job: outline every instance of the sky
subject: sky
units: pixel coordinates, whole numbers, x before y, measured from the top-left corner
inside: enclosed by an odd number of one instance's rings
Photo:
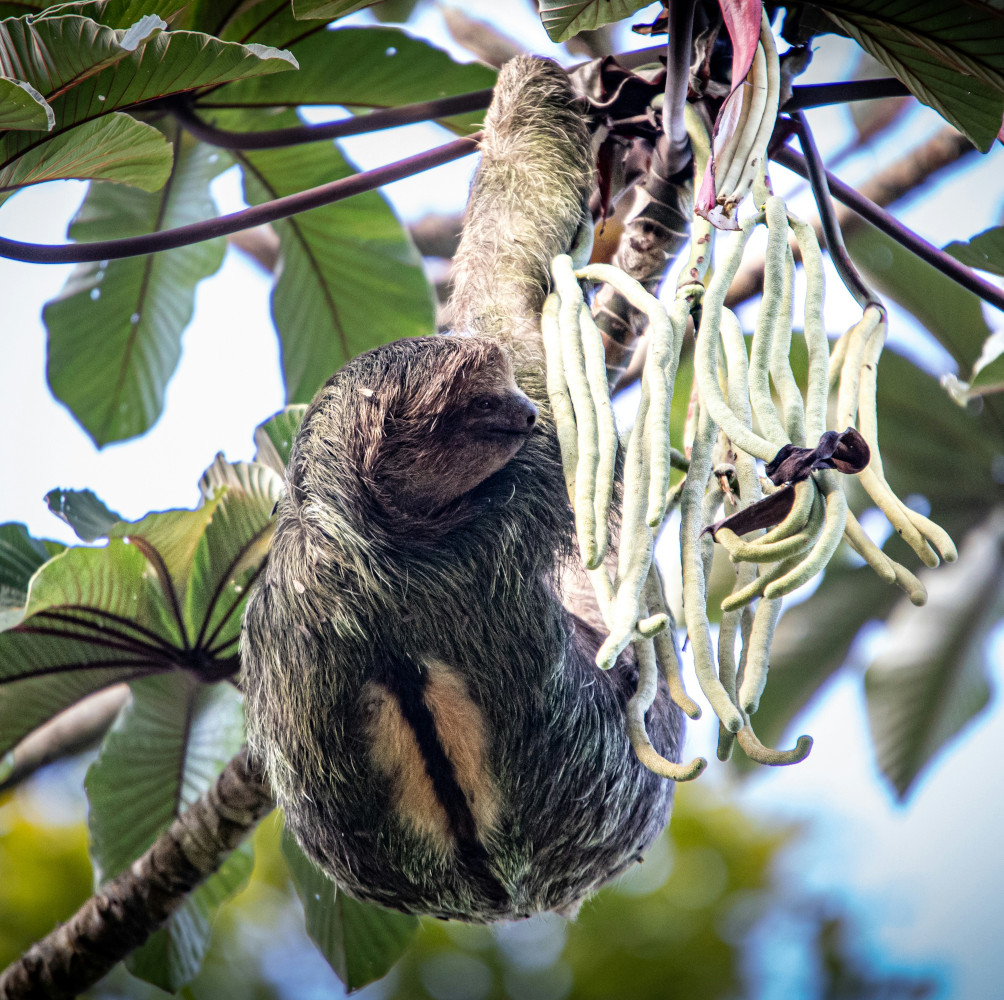
[[[1004,717],[999,698],[927,770],[906,806],[897,805],[877,772],[870,745],[860,673],[883,640],[880,629],[853,650],[848,664],[796,724],[816,738],[811,756],[796,768],[764,769],[734,788],[714,762],[700,780],[718,784],[761,816],[806,822],[807,835],[783,860],[782,878],[843,900],[865,930],[864,948],[888,961],[944,975],[943,998],[980,1000],[996,995],[1004,978],[1004,951],[996,941],[1004,913],[1004,868],[997,833],[1004,796],[1004,769],[994,766],[1004,748]],[[57,294],[71,268],[0,261],[2,363],[0,373],[0,521],[23,521],[34,535],[72,541],[72,532],[48,512],[41,497],[52,487],[89,488],[129,520],[155,509],[195,505],[198,478],[219,450],[232,460],[252,457],[252,429],[283,405],[276,339],[269,317],[269,280],[252,262],[230,249],[219,273],[199,286],[194,320],[184,335],[182,360],[168,388],[163,416],[143,438],[97,451],[66,409],[49,395],[45,379],[45,333],[40,318],[41,304]],[[969,237],[999,220],[1004,199],[1004,150],[998,147],[953,179],[895,208],[900,219],[937,245]],[[0,234],[16,239],[60,244],[86,186],[79,182],[59,182],[20,193],[0,209]],[[475,160],[472,156],[383,189],[402,219],[462,208]],[[918,108],[878,143],[840,164],[840,176],[854,185],[942,124],[934,113]],[[435,125],[418,125],[345,141],[342,148],[364,169],[429,148],[445,140]],[[525,4],[496,5],[480,0],[464,5],[542,54],[558,54]],[[893,306],[890,341],[938,374],[955,369],[947,355],[920,336],[907,316]],[[805,977],[779,937],[765,946],[771,974],[762,980],[760,1000],[797,996],[793,986]],[[827,35],[802,83],[846,79],[854,58],[850,45]],[[843,147],[852,133],[846,112],[828,109],[808,113],[824,157]],[[826,325],[834,333],[853,320],[851,300],[829,271]],[[449,41],[437,8],[425,6],[409,30],[470,59]],[[685,754],[713,756],[714,737],[707,709],[704,720],[690,726]],[[242,208],[238,177],[231,171],[214,182],[220,213]],[[1004,638],[994,636],[993,684],[1004,682]],[[782,168],[774,168],[775,186],[782,192],[801,187]],[[622,35],[618,47],[646,46],[649,39]],[[791,205],[805,215],[808,203],[803,193]],[[317,119],[338,117],[333,109],[319,109]],[[987,312],[992,326],[1001,326],[1001,315]]]

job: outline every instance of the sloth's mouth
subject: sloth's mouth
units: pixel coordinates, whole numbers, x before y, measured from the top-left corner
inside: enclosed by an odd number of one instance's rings
[[[486,427],[481,430],[481,435],[490,438],[527,438],[532,432],[533,428],[516,429],[509,427]]]

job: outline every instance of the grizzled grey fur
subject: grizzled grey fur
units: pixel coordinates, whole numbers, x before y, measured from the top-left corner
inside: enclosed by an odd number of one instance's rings
[[[552,256],[568,250],[582,220],[592,181],[589,132],[563,72],[549,61],[520,57],[500,73],[458,257],[453,316],[460,334],[399,341],[357,357],[333,376],[313,401],[294,446],[267,570],[248,604],[242,647],[250,744],[263,758],[291,830],[309,856],[349,894],[404,911],[477,921],[522,917],[548,909],[572,910],[580,900],[636,860],[667,823],[674,786],[639,765],[626,737],[624,709],[637,681],[630,652],[607,674],[592,663],[601,636],[594,606],[566,606],[582,581],[558,447],[544,392],[538,322]],[[392,782],[374,763],[372,680],[400,692],[416,684],[412,673],[431,660],[456,673],[483,722],[485,768],[498,806],[496,819],[444,843],[403,821]],[[517,383],[541,411],[534,429],[499,458],[466,443],[471,394],[487,386],[507,400],[505,420],[516,420],[530,404],[512,388],[507,351],[514,357]],[[647,725],[657,751],[678,761],[682,717],[662,684]],[[450,466],[453,460],[483,464],[488,477]]]

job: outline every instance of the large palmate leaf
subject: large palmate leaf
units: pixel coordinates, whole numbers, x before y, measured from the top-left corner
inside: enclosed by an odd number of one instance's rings
[[[647,5],[646,0],[539,0],[539,10],[542,23],[552,41],[563,42],[582,31],[594,30],[606,24],[615,22],[626,18]]]
[[[958,564],[921,574],[930,594],[927,606],[920,610],[902,600],[888,620],[889,630],[878,657],[865,674],[869,718],[879,766],[901,798],[906,795],[922,769],[941,748],[986,706],[990,697],[986,643],[987,632],[1004,616],[1004,510],[998,508],[963,540]]]
[[[1004,114],[1004,8],[994,0],[973,0],[956,4],[933,0],[905,3],[900,0],[814,0],[842,31],[854,38],[865,50],[896,74],[918,98],[940,112],[947,120],[966,134],[983,152],[988,150],[999,132]]]
[[[180,813],[209,789],[224,766],[243,743],[244,731],[240,696],[229,684],[203,685],[187,674],[176,673],[132,683],[132,697],[103,741],[99,756],[89,769],[86,780],[91,853],[97,885],[108,880],[135,860]],[[208,944],[211,918],[219,903],[242,886],[250,872],[250,855],[241,852],[210,881],[199,888],[129,963],[133,972],[172,992],[182,987],[197,973]]]
[[[288,402],[307,402],[334,370],[362,351],[392,339],[434,333],[434,302],[416,249],[380,194],[370,192],[275,223],[281,241],[279,274],[272,296],[273,318],[281,340],[283,372]],[[245,196],[251,205],[351,175],[354,169],[331,144],[314,144],[306,147],[243,152],[237,157],[243,169]],[[245,112],[228,114],[228,121],[260,121],[260,116]],[[282,126],[296,120],[291,111],[266,119]]]
[[[14,79],[0,78],[0,129],[19,129],[35,131],[48,131],[53,127],[55,119],[52,110],[40,93],[28,83]]]
[[[197,645],[206,647],[214,656],[225,651],[234,652],[238,640],[244,605],[251,587],[264,561],[272,536],[271,514],[282,488],[282,477],[267,466],[256,463],[227,464],[221,455],[205,474],[200,485],[207,496],[223,495],[212,520],[203,534],[196,551],[190,581],[185,598],[185,617]]]
[[[74,14],[31,21],[5,21],[0,24],[0,68],[7,75],[9,66],[18,67],[12,75],[31,83],[50,103],[57,123],[49,135],[53,138],[79,124],[158,98],[255,75],[296,68],[295,60],[289,53],[259,45],[245,46],[193,32],[159,32],[127,49],[134,42],[125,31],[113,29]],[[11,131],[0,137],[0,171],[35,144],[31,133]]]
[[[77,265],[59,296],[44,307],[43,315],[48,331],[48,381],[55,396],[64,402],[99,447],[144,433],[162,412],[165,388],[179,361],[182,333],[192,317],[196,284],[219,268],[225,250],[224,240],[216,239],[147,256]],[[174,129],[171,183],[157,194],[94,184],[70,228],[71,238],[86,241],[136,235],[199,221],[216,215],[208,183],[229,162],[227,158]],[[156,129],[141,126],[162,139]]]
[[[118,112],[72,128],[26,151],[0,170],[0,204],[19,188],[48,181],[62,179],[103,180],[132,186],[151,193],[162,188],[170,175],[172,166],[172,149],[162,133],[126,114]]]
[[[60,543],[35,539],[29,535],[24,525],[19,523],[0,524],[0,631],[15,625],[23,616],[26,604],[30,580],[35,571],[48,559],[65,549]]]
[[[353,990],[382,977],[406,950],[418,929],[418,918],[358,901],[337,890],[336,885],[307,858],[289,833],[284,831],[282,839],[282,851],[290,870],[294,886],[303,904],[307,932],[347,988]]]
[[[477,63],[461,64],[454,61],[447,53],[394,27],[373,27],[314,32],[289,46],[300,67],[298,73],[240,81],[216,89],[198,101],[198,107],[230,106],[339,105],[361,108],[386,108],[493,87],[496,71]],[[483,111],[467,116],[459,116],[446,120],[456,129],[469,129],[483,118]]]
[[[137,548],[117,539],[101,549],[70,548],[44,565],[33,577],[23,621],[0,635],[0,752],[6,751],[31,730],[86,695],[102,687],[169,668],[169,638],[159,628],[159,617],[154,610],[161,598],[145,557]]]

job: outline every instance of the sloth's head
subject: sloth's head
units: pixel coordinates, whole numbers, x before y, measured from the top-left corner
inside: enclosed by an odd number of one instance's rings
[[[537,423],[537,408],[517,386],[508,354],[496,342],[478,337],[449,335],[396,341],[358,356],[337,372],[319,393],[306,417],[293,464],[291,483],[311,493],[311,479],[322,489],[327,479],[342,496],[353,485],[389,512],[432,514],[504,468],[524,445]]]

